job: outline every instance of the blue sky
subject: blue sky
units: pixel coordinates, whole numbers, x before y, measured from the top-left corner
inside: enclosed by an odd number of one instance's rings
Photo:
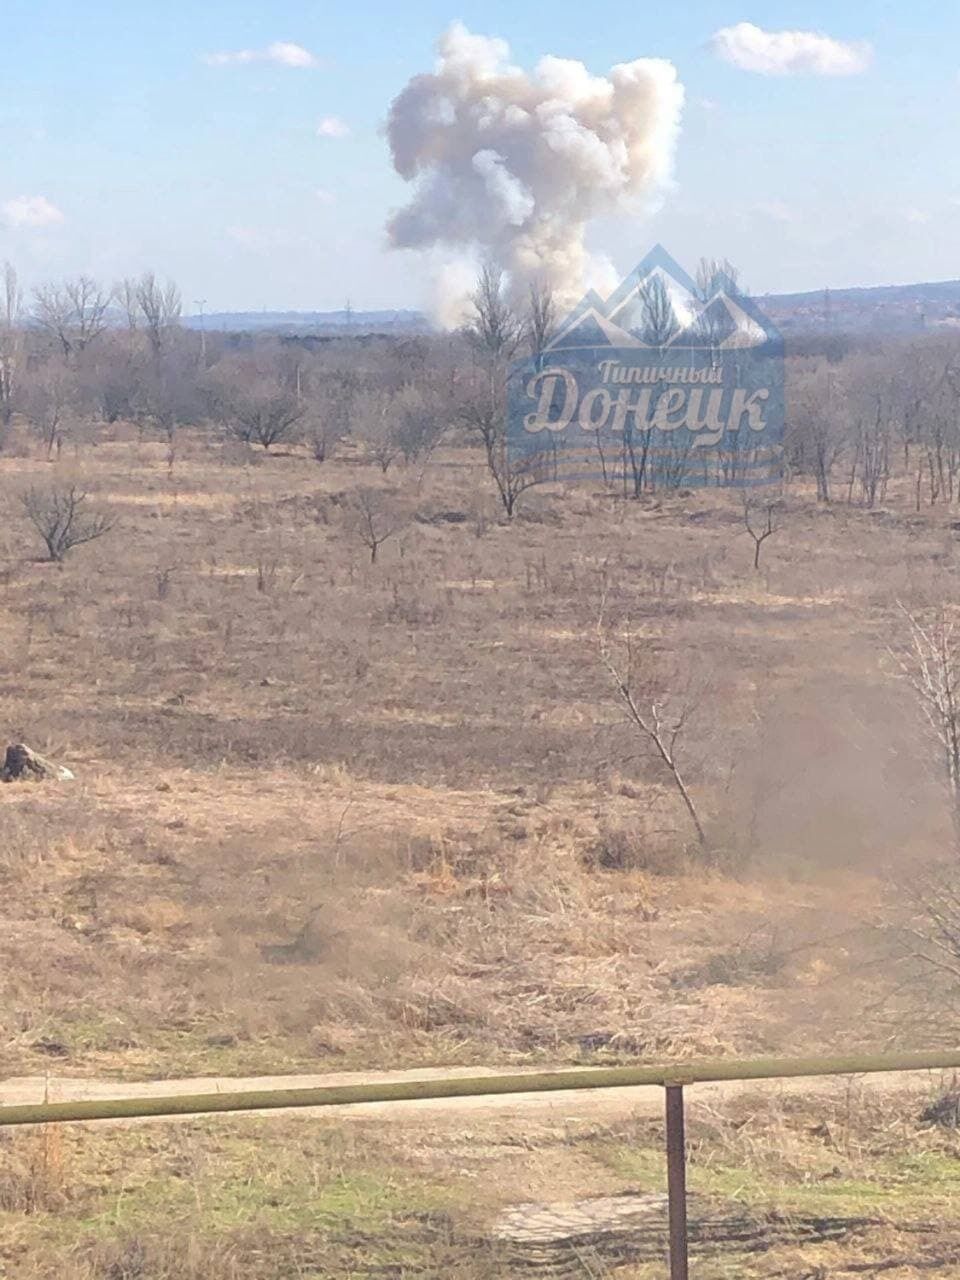
[[[187,301],[204,297],[210,310],[354,307],[415,306],[423,302],[423,264],[414,253],[386,250],[382,224],[405,199],[405,184],[393,173],[382,127],[390,102],[413,74],[432,68],[434,41],[452,19],[510,42],[513,61],[529,68],[545,53],[582,59],[596,74],[636,57],[668,57],[688,93],[672,188],[653,217],[604,219],[591,228],[588,242],[626,272],[658,240],[687,267],[703,255],[725,255],[740,266],[745,282],[757,292],[960,277],[960,180],[956,128],[960,104],[960,8],[931,0],[837,4],[693,0],[660,8],[620,0],[554,1],[547,24],[541,6],[519,0],[402,5],[236,0],[139,0],[3,0],[4,79],[0,83],[0,257],[12,260],[28,284],[84,271],[108,281],[150,267],[179,281]],[[761,74],[726,61],[709,44],[714,32],[745,21],[767,30],[821,31],[839,42],[870,42],[873,55],[856,75]],[[290,53],[259,54],[280,41],[310,52],[314,64],[301,67]],[[211,66],[210,54],[257,54]]]

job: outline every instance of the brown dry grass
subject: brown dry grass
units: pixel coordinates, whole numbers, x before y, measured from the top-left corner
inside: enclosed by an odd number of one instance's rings
[[[626,504],[587,489],[532,494],[514,526],[500,525],[475,452],[451,448],[436,455],[422,482],[398,473],[418,514],[375,563],[342,523],[343,498],[373,474],[348,456],[319,467],[304,454],[268,458],[185,437],[171,474],[164,450],[120,430],[52,467],[23,447],[0,459],[0,643],[9,657],[2,692],[4,732],[75,768],[75,786],[0,789],[0,864],[4,998],[0,1007],[0,1067],[15,1075],[45,1069],[137,1075],[396,1062],[746,1051],[895,1040],[905,1001],[881,916],[886,882],[934,856],[946,841],[943,808],[925,769],[909,698],[881,667],[895,599],[956,589],[956,542],[948,517],[816,508],[797,490],[757,576],[735,498],[701,492]],[[664,779],[623,728],[592,638],[603,581],[611,619],[631,619],[658,663],[692,676],[701,692],[690,745],[693,786],[717,854],[704,866]],[[30,560],[16,494],[58,473],[78,478],[120,520],[117,532],[53,567]],[[467,514],[462,524],[432,518],[451,510]]]

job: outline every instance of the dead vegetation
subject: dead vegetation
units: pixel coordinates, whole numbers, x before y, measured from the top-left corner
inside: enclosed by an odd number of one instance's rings
[[[864,416],[835,449],[816,416],[799,417],[791,478],[775,509],[745,512],[737,495],[656,484],[638,454],[604,458],[602,481],[566,487],[545,471],[505,473],[495,395],[502,338],[476,339],[468,379],[457,381],[462,349],[348,343],[310,356],[274,351],[263,386],[241,360],[233,402],[174,398],[181,339],[162,318],[142,329],[131,387],[118,349],[96,369],[100,408],[83,407],[81,365],[113,337],[97,330],[98,294],[83,292],[81,320],[48,303],[70,377],[55,386],[56,430],[11,412],[0,462],[0,641],[16,665],[3,690],[6,736],[76,770],[72,786],[0,789],[1,1065],[6,1074],[126,1075],[231,1074],[410,1064],[605,1061],[955,1043],[959,985],[951,748],[952,653],[906,620],[951,618],[958,602],[954,455],[921,433],[897,443],[891,414]],[[176,1243],[148,1213],[77,1245],[69,1262],[79,1280],[143,1277],[342,1274],[359,1249],[387,1274],[467,1274],[476,1261],[477,1224],[434,1199],[413,1209],[406,1187],[382,1231],[363,1209],[325,1237],[313,1219],[248,1220],[233,1201],[218,1219],[205,1199]],[[752,1115],[695,1130],[695,1172],[714,1177],[709,1194],[742,1201],[744,1170],[778,1204],[822,1192],[813,1215],[874,1219],[864,1179],[899,1191],[924,1171],[895,1163],[895,1142],[918,1145],[945,1186],[955,1105],[944,1095],[916,1133],[885,1114],[870,1128],[833,1109],[824,1121]],[[24,492],[74,492],[117,528],[52,566],[24,555]],[[16,1216],[71,1212],[82,1180],[43,1149],[11,1148],[0,1205]],[[603,1196],[631,1144],[651,1163],[615,1175],[615,1188],[661,1185],[652,1138],[600,1135],[584,1193]],[[892,1210],[862,1249],[830,1244],[814,1267],[946,1256],[909,1236]],[[804,1274],[781,1243],[741,1274]],[[286,1183],[243,1149],[245,1187]],[[531,1173],[527,1195],[548,1196],[553,1149]],[[189,1195],[206,1183],[183,1153],[171,1162]],[[337,1177],[319,1160],[302,1178],[312,1193]],[[842,1181],[846,1203],[834,1216],[824,1198]],[[599,1276],[613,1263],[599,1250],[589,1264]]]
[[[20,1074],[49,1061],[40,1043],[64,1045],[69,1070],[164,1074],[184,1070],[272,1070],[306,1065],[581,1057],[589,1044],[606,1057],[787,1049],[847,1037],[850,996],[880,1010],[863,1040],[896,1038],[905,1007],[902,932],[876,929],[889,875],[934,859],[950,826],[908,689],[883,668],[890,620],[953,551],[950,530],[931,516],[919,527],[808,505],[799,493],[758,579],[736,549],[742,531],[735,498],[710,492],[637,502],[545,485],[509,525],[490,518],[476,449],[447,445],[433,452],[418,489],[402,459],[386,489],[347,443],[318,470],[305,450],[229,466],[208,436],[182,430],[172,477],[164,449],[118,423],[69,472],[123,527],[64,563],[54,582],[20,555],[14,514],[0,538],[7,580],[0,620],[5,645],[23,659],[5,692],[8,732],[75,770],[77,793],[10,787],[1,792],[7,1000],[0,1016],[7,1069]],[[635,705],[660,708],[667,744],[702,827],[702,844],[668,765],[639,731],[597,651],[596,622],[603,591],[610,627],[631,632]],[[373,555],[344,519],[358,491],[403,492],[404,521]],[[10,503],[47,461],[29,452],[0,458]],[[922,1036],[949,1037],[950,1028],[929,1019]]]

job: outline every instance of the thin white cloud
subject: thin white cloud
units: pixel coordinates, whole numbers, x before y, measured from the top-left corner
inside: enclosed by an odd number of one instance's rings
[[[335,193],[327,189],[320,188],[316,190],[315,195],[318,202],[325,206],[331,206],[336,203],[336,197]]]
[[[304,47],[293,42],[274,42],[262,49],[247,49],[216,52],[204,55],[204,61],[211,66],[246,65],[256,63],[266,63],[291,68],[314,68],[320,64],[316,56]]]
[[[767,75],[787,75],[808,74],[824,76],[856,75],[866,70],[872,59],[872,46],[866,41],[841,41],[818,32],[797,30],[768,31],[748,22],[743,22],[718,30],[711,39],[710,46],[716,54],[741,69]]]
[[[321,119],[317,127],[317,136],[325,138],[342,138],[349,135],[350,129],[346,123],[337,116],[327,116]]]
[[[44,196],[24,196],[9,199],[0,205],[0,213],[7,225],[17,228],[44,228],[62,223],[65,219],[63,212]]]

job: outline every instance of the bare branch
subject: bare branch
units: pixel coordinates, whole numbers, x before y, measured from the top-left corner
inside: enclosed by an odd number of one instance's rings
[[[597,644],[600,660],[610,675],[618,696],[626,709],[629,720],[661,761],[682,801],[694,828],[701,851],[706,852],[708,846],[705,832],[693,799],[678,762],[676,750],[687,722],[690,707],[683,707],[670,715],[654,691],[647,690],[642,696],[637,686],[634,671],[634,649],[632,636],[628,633],[624,638],[626,662],[617,664],[604,620],[605,596],[602,600],[597,623]]]

